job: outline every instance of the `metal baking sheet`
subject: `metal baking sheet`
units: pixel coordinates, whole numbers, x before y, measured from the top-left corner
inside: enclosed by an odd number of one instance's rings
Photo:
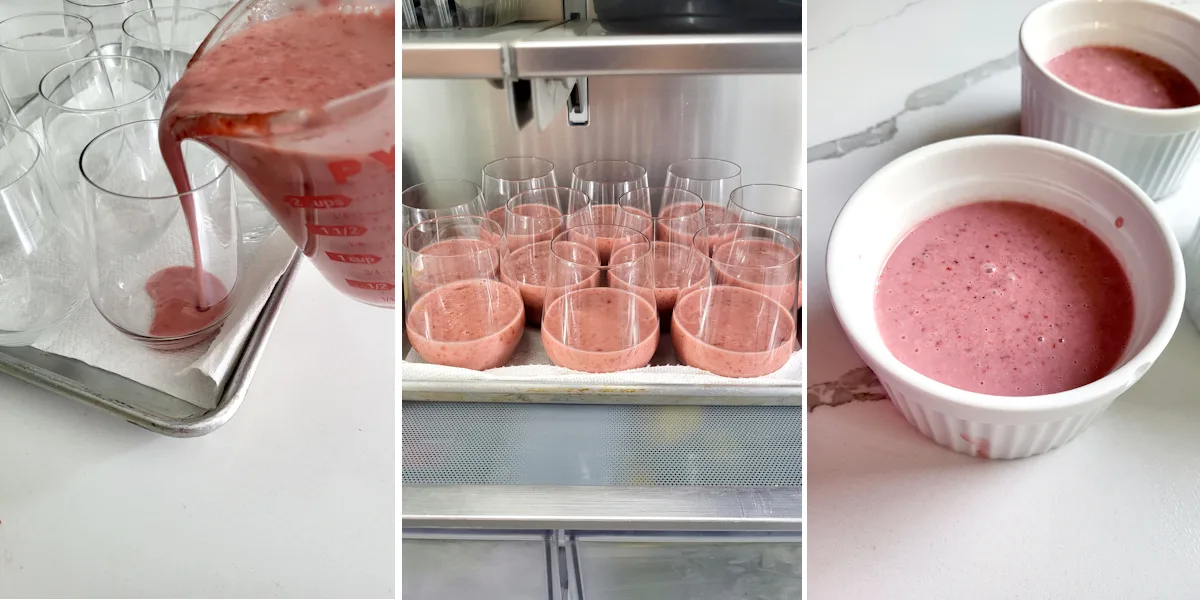
[[[803,384],[757,385],[735,385],[647,384],[579,387],[535,382],[509,381],[424,381],[404,378],[402,385],[402,401],[450,402],[550,403],[563,404],[614,404],[717,406],[803,406],[805,401],[805,388]],[[405,334],[402,330],[402,356],[407,356],[412,348]],[[801,310],[799,323],[803,324],[803,314]]]
[[[77,360],[42,351],[32,347],[0,348],[0,371],[72,399],[95,406],[151,431],[173,437],[198,437],[215,431],[229,421],[239,408],[276,319],[283,299],[295,277],[301,254],[298,249],[291,258],[259,315],[228,380],[220,390],[215,409],[205,409],[133,380],[92,366]]]

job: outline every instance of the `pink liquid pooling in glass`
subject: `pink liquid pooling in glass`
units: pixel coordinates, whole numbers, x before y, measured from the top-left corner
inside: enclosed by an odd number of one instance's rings
[[[783,245],[773,241],[758,239],[741,239],[719,245],[712,255],[721,283],[735,285],[760,292],[790,309],[799,297],[799,285],[798,281],[800,265],[795,252]]]
[[[1084,46],[1071,49],[1048,62],[1047,69],[1068,84],[1084,92],[1108,101],[1134,107],[1154,109],[1177,109],[1200,104],[1200,90],[1182,72],[1158,58],[1126,48],[1111,46]]]
[[[646,366],[656,351],[660,335],[657,310],[649,301],[637,295],[617,288],[599,287],[573,291],[556,299],[544,312],[541,335],[548,356],[554,364],[578,371],[597,373],[621,371]]]
[[[698,281],[702,278],[706,264],[701,253],[681,244],[657,241],[653,243],[654,295],[659,313],[669,313],[674,307],[682,285]],[[635,288],[627,280],[627,269],[622,269],[619,265],[611,268],[609,276],[610,286],[631,291]],[[617,264],[629,261],[632,257],[638,246],[630,245],[613,252],[612,263]]]
[[[695,289],[684,294],[677,302],[672,315],[671,336],[676,352],[684,364],[705,370],[721,376],[738,378],[764,376],[784,367],[796,344],[796,323],[788,310],[759,292],[740,287],[722,285]]]
[[[418,354],[427,362],[476,370],[484,370],[503,366],[511,357],[524,332],[524,306],[518,293],[510,287],[495,280],[483,279],[472,279],[452,282],[438,287],[420,298],[413,306],[407,320],[406,331],[409,340]]]
[[[550,241],[562,231],[562,212],[557,208],[552,206],[539,204],[524,204],[514,207],[512,211],[516,216],[506,216],[502,213],[500,223],[504,228],[509,249],[515,249],[535,242]],[[510,221],[506,226],[504,219]]]
[[[929,378],[965,390],[1004,396],[1026,396],[1055,393],[1087,385],[1110,372],[1122,355],[1132,333],[1134,300],[1128,277],[1112,252],[1094,233],[1065,215],[1025,203],[996,200],[953,208],[919,224],[898,244],[881,272],[876,293],[876,319],[887,348],[903,363]]]
[[[525,306],[527,322],[534,325],[541,323],[550,269],[550,241],[545,241],[519,247],[502,260],[500,272],[502,281],[519,291]],[[557,244],[566,248],[566,255],[571,257],[573,262],[580,265],[594,265],[598,270],[587,278],[564,289],[572,290],[598,286],[600,278],[599,268],[600,264],[599,257],[590,249],[582,245],[560,240]]]

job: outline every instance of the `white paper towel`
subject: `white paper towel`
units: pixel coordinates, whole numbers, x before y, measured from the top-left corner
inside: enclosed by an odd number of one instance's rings
[[[204,408],[214,408],[218,399],[216,393],[223,385],[270,294],[295,250],[295,245],[280,228],[263,242],[243,245],[244,266],[239,276],[237,302],[217,336],[210,341],[179,351],[153,350],[125,336],[107,322],[90,301],[86,301],[66,320],[55,334],[34,345],[40,350],[79,360],[95,367],[115,373]]]
[[[796,351],[781,369],[769,375],[753,378],[731,378],[719,376],[697,368],[681,365],[675,355],[669,334],[663,332],[658,350],[648,367],[612,373],[597,374],[580,372],[552,365],[541,343],[540,330],[536,328],[527,328],[508,366],[484,371],[480,371],[430,364],[423,361],[413,349],[409,351],[402,366],[402,378],[407,381],[459,382],[464,381],[500,381],[598,385],[677,384],[758,386],[803,385],[803,352]]]

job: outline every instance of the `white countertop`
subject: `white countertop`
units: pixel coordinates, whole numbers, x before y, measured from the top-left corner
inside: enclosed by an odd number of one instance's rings
[[[1019,22],[1041,0],[813,0],[808,4],[809,194],[807,302],[811,418],[806,443],[809,594],[814,600],[872,598],[1195,598],[1200,592],[1200,377],[1200,336],[1185,315],[1169,348],[1153,369],[1078,439],[1046,455],[1021,461],[991,462],[950,452],[923,438],[886,400],[849,346],[830,308],[824,270],[826,239],[839,210],[857,186],[892,159],[928,143],[963,135],[1017,132],[1020,103],[1016,45]],[[1200,168],[1181,193],[1159,204],[1185,240],[1200,213]],[[1187,7],[1200,13],[1200,1]]]
[[[287,297],[241,409],[227,425],[208,436],[176,440],[145,431],[109,414],[0,375],[0,597],[395,597],[396,480],[395,475],[395,312],[356,303],[337,294],[306,261]]]

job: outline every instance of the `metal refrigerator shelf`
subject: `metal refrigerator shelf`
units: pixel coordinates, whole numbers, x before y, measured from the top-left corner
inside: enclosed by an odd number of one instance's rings
[[[612,33],[596,22],[578,21],[520,22],[495,29],[468,29],[449,31],[407,31],[402,33],[402,77],[407,78],[485,78],[494,79],[549,78],[613,75],[683,75],[801,73],[804,59],[803,34],[668,34],[664,35]]]

